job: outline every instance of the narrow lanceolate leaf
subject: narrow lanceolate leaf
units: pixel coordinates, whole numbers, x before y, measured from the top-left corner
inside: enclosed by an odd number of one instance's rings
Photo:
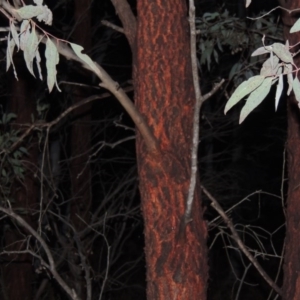
[[[272,56],[266,60],[263,64],[260,73],[260,75],[265,76],[271,76],[275,75],[277,69],[279,64],[279,58],[276,56]]]
[[[33,27],[31,32],[29,36],[25,45],[24,52],[24,57],[26,64],[27,67],[30,73],[35,77],[33,70],[33,61],[36,55],[37,50],[38,52],[38,47],[39,41],[37,35],[35,31],[35,27]]]
[[[14,72],[14,75],[17,80],[19,80],[18,79],[15,67],[13,60],[13,54],[15,46],[15,42],[13,38],[11,40],[10,35],[10,34],[9,32],[8,39],[6,55],[6,71],[8,70],[11,64],[12,64]]]
[[[81,46],[73,43],[70,43],[71,46],[76,55],[86,64],[87,64],[92,71],[100,77],[102,77],[102,75],[98,67],[97,66],[91,59],[88,55],[82,53],[82,49],[83,50],[85,49]]]
[[[36,51],[36,56],[35,54],[37,68],[38,70],[40,80],[43,80],[43,78],[40,64],[41,60],[40,54],[39,51]]]
[[[276,90],[275,101],[275,111],[277,111],[278,106],[280,98],[282,94],[283,88],[283,77],[282,73],[279,77],[279,78]]]
[[[51,40],[52,39],[48,38],[46,44],[45,56],[46,58],[47,78],[47,83],[49,91],[50,93],[56,83],[56,75],[57,73],[56,66],[59,62],[59,55],[57,49],[55,45]]]
[[[293,63],[293,59],[292,55],[284,44],[279,43],[275,43],[272,45],[272,49],[275,55],[279,57],[283,62],[288,63]]]
[[[52,11],[45,5],[41,7],[43,7],[43,13],[39,14],[37,17],[38,21],[42,22],[42,20],[45,24],[50,25],[52,25],[53,17]]]
[[[293,77],[292,72],[293,68],[292,64],[284,64],[284,74],[287,74],[288,88],[287,95],[290,95],[291,92],[293,87]]]
[[[43,14],[44,12],[44,6],[27,5],[22,7],[21,8],[16,10],[18,14],[19,14],[22,19],[30,19],[39,15]]]
[[[298,102],[299,103],[300,103],[300,83],[298,78],[296,76],[295,79],[293,81],[293,89],[296,99]],[[299,106],[299,104],[297,105]]]
[[[244,97],[255,90],[256,89],[261,85],[265,78],[265,76],[258,75],[253,77],[252,77],[246,81],[240,84],[228,101],[225,107],[225,111],[224,112],[225,114]]]
[[[30,35],[30,31],[31,27],[30,22],[27,20],[23,20],[23,21],[20,28],[20,47],[24,52],[25,46]]]
[[[43,0],[33,0],[33,2],[37,5],[42,5],[43,4]]]
[[[18,51],[19,50],[19,46],[20,46],[18,33],[14,24],[12,20],[10,23],[10,31],[17,47],[18,47]]]
[[[244,106],[241,111],[240,117],[239,124],[241,124],[249,114],[251,112],[262,102],[269,93],[272,83],[273,78],[271,77],[267,77],[260,86],[251,93],[247,100],[245,105]]]
[[[290,31],[290,33],[294,33],[295,32],[300,31],[300,19],[298,19],[291,28]]]
[[[271,46],[264,46],[266,47],[261,47],[255,50],[251,55],[252,56],[262,55],[265,54],[270,53],[272,49]]]

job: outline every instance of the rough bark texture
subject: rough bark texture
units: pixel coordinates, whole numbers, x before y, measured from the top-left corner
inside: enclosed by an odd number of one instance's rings
[[[28,300],[33,299],[33,293],[32,289],[33,285],[34,277],[33,261],[31,256],[27,254],[18,255],[14,254],[6,257],[3,263],[4,279],[4,286],[7,299],[18,300]],[[27,149],[29,154],[28,157],[25,157],[23,162],[27,170],[25,177],[22,182],[17,179],[14,180],[12,188],[12,198],[14,201],[12,204],[13,208],[21,208],[29,213],[22,216],[28,223],[35,227],[31,215],[32,210],[37,203],[38,195],[38,187],[34,173],[36,171],[33,167],[37,165],[38,151],[38,145],[32,139],[30,148]],[[19,67],[18,72],[19,81],[17,81],[11,76],[10,80],[12,83],[11,95],[9,107],[10,112],[17,114],[16,124],[31,124],[32,116],[36,110],[35,99],[32,91],[34,91],[28,72],[26,71],[22,74]],[[5,242],[7,251],[16,251],[26,249],[26,244],[25,235],[22,234],[22,229],[17,229],[13,226],[5,231]],[[22,129],[17,125],[12,126],[16,130]],[[16,58],[15,62],[19,62]]]
[[[134,73],[135,85],[135,99],[137,107],[147,121],[159,143],[161,149],[153,154],[149,152],[140,135],[137,136],[137,153],[140,188],[145,226],[145,246],[147,269],[147,300],[200,299],[206,299],[207,269],[206,234],[207,229],[202,217],[203,213],[201,205],[199,188],[196,194],[193,212],[193,221],[187,225],[184,234],[180,234],[180,224],[184,214],[190,176],[190,155],[192,139],[192,122],[195,99],[192,78],[189,43],[189,28],[187,20],[187,9],[185,0],[152,0],[152,1],[137,1],[138,20],[136,52]]]
[[[288,127],[287,148],[288,174],[289,182],[286,213],[286,232],[284,266],[284,280],[283,287],[284,299],[289,300],[296,300],[300,299],[300,262],[299,258],[300,248],[299,232],[300,228],[300,163],[300,112],[293,95],[288,100]],[[300,41],[300,33],[289,34],[290,28],[298,18],[293,15],[289,15],[288,13],[283,13],[283,21],[285,26],[284,31],[285,39],[289,40],[291,46],[294,45]],[[286,8],[291,9],[300,8],[300,0],[294,0],[292,1],[287,1]],[[300,66],[299,54],[295,61],[297,66]]]

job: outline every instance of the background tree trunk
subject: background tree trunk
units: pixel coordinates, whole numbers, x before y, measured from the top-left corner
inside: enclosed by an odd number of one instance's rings
[[[25,176],[23,180],[15,178],[12,187],[12,198],[13,202],[11,204],[13,209],[22,209],[25,213],[23,218],[36,229],[36,225],[32,217],[33,210],[38,208],[37,203],[39,191],[35,175],[38,158],[38,147],[34,136],[30,143],[24,145],[27,149],[29,155],[24,157],[23,164],[26,170]],[[31,255],[27,254],[13,254],[5,257],[3,264],[4,278],[4,293],[9,300],[28,300],[33,299],[33,282],[34,276],[33,259]],[[16,59],[18,71],[18,82],[11,73],[10,80],[11,84],[11,96],[9,100],[9,111],[14,113],[18,116],[13,127],[15,130],[24,129],[23,125],[31,123],[36,110],[36,105],[34,92],[34,83],[23,63],[23,58],[19,56],[20,60]],[[23,234],[22,229],[12,226],[5,230],[5,250],[10,251],[17,251],[26,249],[26,237],[27,233]]]
[[[78,108],[72,115],[73,120],[71,130],[71,162],[70,166],[71,186],[71,195],[72,199],[70,205],[70,222],[79,233],[86,225],[82,220],[88,221],[88,214],[92,200],[91,189],[91,171],[89,161],[89,157],[91,145],[91,128],[90,124],[91,118],[91,105],[87,104]],[[73,37],[76,44],[83,46],[86,54],[91,47],[91,0],[77,0],[73,2],[75,6],[74,15],[75,20]],[[78,295],[84,300],[86,293],[86,289],[79,258],[77,254],[77,247],[71,250],[73,253],[69,257],[71,269],[70,274],[73,278],[73,282],[77,282],[76,289]],[[76,86],[72,88],[72,100],[73,104],[77,103],[89,95],[86,90]],[[90,74],[83,69],[74,79],[75,82],[85,82],[86,78],[90,78]]]
[[[183,235],[179,234],[180,224],[184,214],[190,178],[190,154],[192,142],[192,129],[193,111],[195,100],[192,77],[189,42],[189,27],[187,19],[187,9],[185,0],[154,0],[152,1],[137,1],[138,26],[137,30],[134,75],[135,97],[136,105],[147,121],[159,143],[159,152],[149,152],[141,136],[137,133],[137,154],[140,189],[145,227],[145,246],[147,269],[147,299],[163,300],[174,299],[206,299],[207,270],[206,227],[201,206],[199,186],[196,194],[193,212],[193,221],[189,223]]]
[[[287,149],[288,175],[289,181],[286,212],[286,231],[284,265],[284,281],[283,285],[284,299],[291,300],[300,299],[300,263],[299,259],[300,247],[299,237],[300,223],[299,224],[300,216],[300,161],[300,114],[293,94],[288,100],[288,126]],[[289,32],[290,28],[298,18],[294,15],[283,12],[284,32],[285,41],[288,39],[291,46],[297,44],[300,40],[300,34],[299,32],[291,34]],[[300,0],[288,0],[285,8],[291,9],[300,8]],[[294,60],[297,66],[300,66],[299,54]],[[299,50],[294,48],[293,48],[294,53]]]
[[[90,125],[91,115],[90,113],[91,105],[87,104],[80,107],[74,112],[71,133],[71,168],[72,198],[70,210],[70,218],[76,229],[79,231],[86,225],[79,218],[78,216],[85,220],[91,204],[91,172],[89,162],[89,153],[91,145],[90,143],[91,131]],[[91,0],[76,0],[74,16],[75,20],[74,37],[76,43],[84,47],[85,53],[91,48],[91,17],[90,12]],[[80,101],[89,95],[82,88],[76,87],[72,89],[72,99],[74,104]],[[82,74],[86,74],[85,69]]]

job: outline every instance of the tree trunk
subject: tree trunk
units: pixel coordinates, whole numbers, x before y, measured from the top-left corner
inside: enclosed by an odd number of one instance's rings
[[[89,157],[91,146],[91,128],[90,124],[91,118],[91,105],[87,104],[78,108],[72,115],[73,121],[71,131],[71,161],[70,168],[72,193],[72,200],[70,203],[70,219],[71,223],[75,228],[78,233],[87,226],[83,221],[88,222],[88,215],[91,203],[91,171],[89,161]],[[74,14],[75,25],[73,36],[75,43],[84,47],[85,54],[91,47],[91,0],[74,0],[75,7]],[[76,284],[76,293],[84,300],[86,293],[86,288],[82,270],[76,248],[70,251],[69,256],[70,275],[73,281],[72,284]],[[72,88],[72,96],[73,104],[80,102],[84,98],[88,96],[87,91],[76,86]],[[85,69],[81,74],[76,74],[76,82],[79,76],[83,79],[79,82],[85,82],[84,77],[89,78]]]
[[[284,299],[289,300],[296,300],[300,299],[300,263],[299,259],[300,247],[299,235],[300,225],[299,221],[300,217],[300,162],[300,113],[293,94],[293,96],[288,97],[288,126],[287,149],[288,173],[289,182],[288,191],[286,213],[286,232],[284,266],[284,280],[283,287]],[[290,28],[298,18],[285,12],[283,13],[284,31],[284,37],[289,40],[290,46],[294,45],[300,41],[300,34],[299,32],[291,34],[289,32]],[[285,8],[291,9],[300,8],[300,0],[288,0]],[[299,55],[295,57],[295,62],[298,67],[300,66]],[[298,49],[293,48],[293,51],[297,51]]]
[[[3,263],[4,279],[4,288],[7,299],[14,300],[28,300],[33,299],[33,293],[34,271],[32,263],[33,261],[32,256],[28,254],[12,254],[7,256]],[[28,157],[23,158],[23,164],[26,170],[25,178],[21,181],[15,178],[11,190],[12,208],[21,208],[27,213],[22,216],[34,229],[36,227],[31,217],[33,210],[37,208],[38,190],[38,185],[34,173],[35,173],[38,159],[38,148],[35,137],[33,138],[28,149]],[[25,124],[30,124],[32,120],[32,116],[36,110],[36,105],[34,95],[34,83],[29,76],[28,71],[23,69],[23,73],[20,67],[24,63],[14,59],[18,69],[18,75],[19,79],[17,82],[11,73],[10,82],[12,82],[11,90],[11,94],[9,106],[9,111],[18,115],[13,126],[14,130],[25,129],[21,126]],[[26,249],[26,242],[21,228],[18,229],[10,225],[10,228],[5,230],[5,242],[6,246],[5,250],[10,251],[17,251]]]
[[[139,133],[137,135],[137,154],[140,189],[145,227],[145,246],[147,269],[147,300],[160,300],[183,299],[187,300],[206,299],[207,271],[207,252],[206,239],[207,229],[204,221],[198,183],[193,210],[193,221],[188,224],[182,236],[179,229],[183,219],[191,172],[191,161],[190,156],[192,141],[193,112],[195,101],[192,76],[189,41],[189,28],[187,18],[186,0],[152,0],[152,1],[137,1],[138,25],[137,30],[134,72],[135,99],[136,105],[148,123],[159,143],[159,150],[154,152],[149,151]]]
[[[91,147],[90,140],[91,132],[90,123],[91,113],[90,115],[91,105],[87,104],[78,108],[73,115],[74,120],[72,125],[71,140],[71,154],[72,158],[71,162],[71,166],[72,198],[70,210],[70,218],[75,228],[79,231],[86,226],[79,217],[85,220],[89,211],[91,202],[91,172],[89,162],[89,152]],[[91,48],[91,21],[90,10],[91,0],[75,0],[75,7],[74,17],[75,21],[75,27],[73,36],[76,43],[84,47],[85,52]],[[72,94],[73,104],[77,103],[87,96],[86,91],[83,91],[82,88],[75,87]],[[83,72],[86,74],[84,69]]]

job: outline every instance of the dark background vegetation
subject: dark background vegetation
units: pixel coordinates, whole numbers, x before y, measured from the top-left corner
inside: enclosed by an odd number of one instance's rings
[[[34,178],[38,200],[42,192],[46,201],[43,228],[44,236],[59,261],[58,268],[68,282],[76,281],[71,267],[79,262],[69,256],[73,249],[72,234],[65,222],[70,222],[70,203],[76,196],[72,191],[70,168],[73,160],[72,126],[86,113],[91,117],[80,123],[90,135],[90,141],[81,141],[88,144],[88,160],[82,169],[90,168],[91,176],[90,187],[91,191],[90,208],[87,219],[92,230],[85,231],[80,227],[85,252],[91,265],[94,292],[98,295],[104,286],[102,299],[146,299],[145,264],[143,250],[143,223],[139,207],[139,196],[135,156],[134,125],[117,101],[110,95],[93,103],[88,110],[76,115],[69,115],[48,133],[42,130],[36,132],[26,143],[25,148],[38,147],[31,165],[25,163],[26,168],[24,172]],[[201,138],[199,154],[199,162],[202,184],[210,190],[225,210],[235,207],[228,212],[248,247],[257,252],[257,258],[270,275],[278,274],[278,283],[281,283],[281,259],[284,236],[283,196],[285,192],[284,171],[286,127],[286,109],[282,98],[278,110],[274,111],[274,92],[245,121],[242,125],[238,125],[238,117],[241,106],[237,106],[225,117],[223,112],[226,101],[226,94],[234,90],[238,83],[233,78],[226,81],[226,88],[204,104],[201,114]],[[209,224],[210,272],[208,299],[268,299],[270,289],[237,248],[224,225],[205,199],[206,212],[205,216]],[[94,94],[102,94],[106,91],[98,87],[98,80],[75,63],[62,58],[58,67],[58,82],[62,92],[55,90],[49,95],[45,83],[31,78],[19,54],[15,54],[17,71],[20,78],[25,78],[30,87],[30,101],[33,105],[32,117],[38,120],[51,121],[62,113],[72,102],[73,93],[78,93],[84,98]],[[120,22],[109,0],[93,1],[91,8],[92,38],[91,46],[87,53],[105,69],[122,87],[131,89],[131,54],[125,36],[100,23],[105,20],[120,26]],[[219,64],[213,58],[209,70],[207,64],[199,65],[202,91],[207,92],[221,78],[228,79],[231,68],[237,61],[243,61],[247,67],[251,46],[251,40],[235,54],[227,44],[219,54]],[[236,16],[239,22],[245,22],[249,31],[243,34],[251,36],[252,22],[244,18],[272,8],[274,1],[253,1],[247,12],[243,8],[243,1],[200,1],[196,2],[199,19],[206,13],[229,11],[229,16]],[[74,17],[74,1],[50,1],[44,1],[54,12],[54,25],[46,30],[65,40],[73,41],[72,30],[76,24]],[[40,299],[65,299],[61,290],[44,270],[39,271],[39,262],[31,258],[25,258],[35,270],[30,287],[34,294],[41,290]],[[11,100],[14,95],[14,80],[11,70],[5,74],[5,46],[3,42],[1,69],[1,116],[11,113],[21,114],[12,109]],[[17,174],[11,173],[8,181],[3,182],[1,201],[9,200],[14,204],[13,193],[17,183],[11,183]],[[7,237],[18,226],[4,217],[1,221],[1,235],[2,249],[8,246]],[[8,256],[2,255],[0,259],[2,266],[0,299],[9,299],[5,290],[5,274],[12,263]],[[55,151],[59,153],[59,172],[54,175],[52,156]],[[9,124],[1,124],[1,135],[8,133],[16,126],[13,119]],[[31,207],[32,223],[36,222],[38,207]],[[44,156],[47,165],[42,179],[40,162]],[[247,79],[246,69],[235,76]],[[17,207],[20,212],[26,215],[28,208]],[[65,247],[70,247],[67,253],[60,257]],[[259,65],[251,71],[259,72]],[[21,160],[28,161],[26,154]],[[82,185],[87,178],[81,177]],[[275,23],[278,12],[274,12]],[[130,1],[133,8],[136,1]],[[40,288],[45,281],[45,288]],[[280,23],[278,38],[280,39]],[[22,177],[18,182],[22,185]]]

